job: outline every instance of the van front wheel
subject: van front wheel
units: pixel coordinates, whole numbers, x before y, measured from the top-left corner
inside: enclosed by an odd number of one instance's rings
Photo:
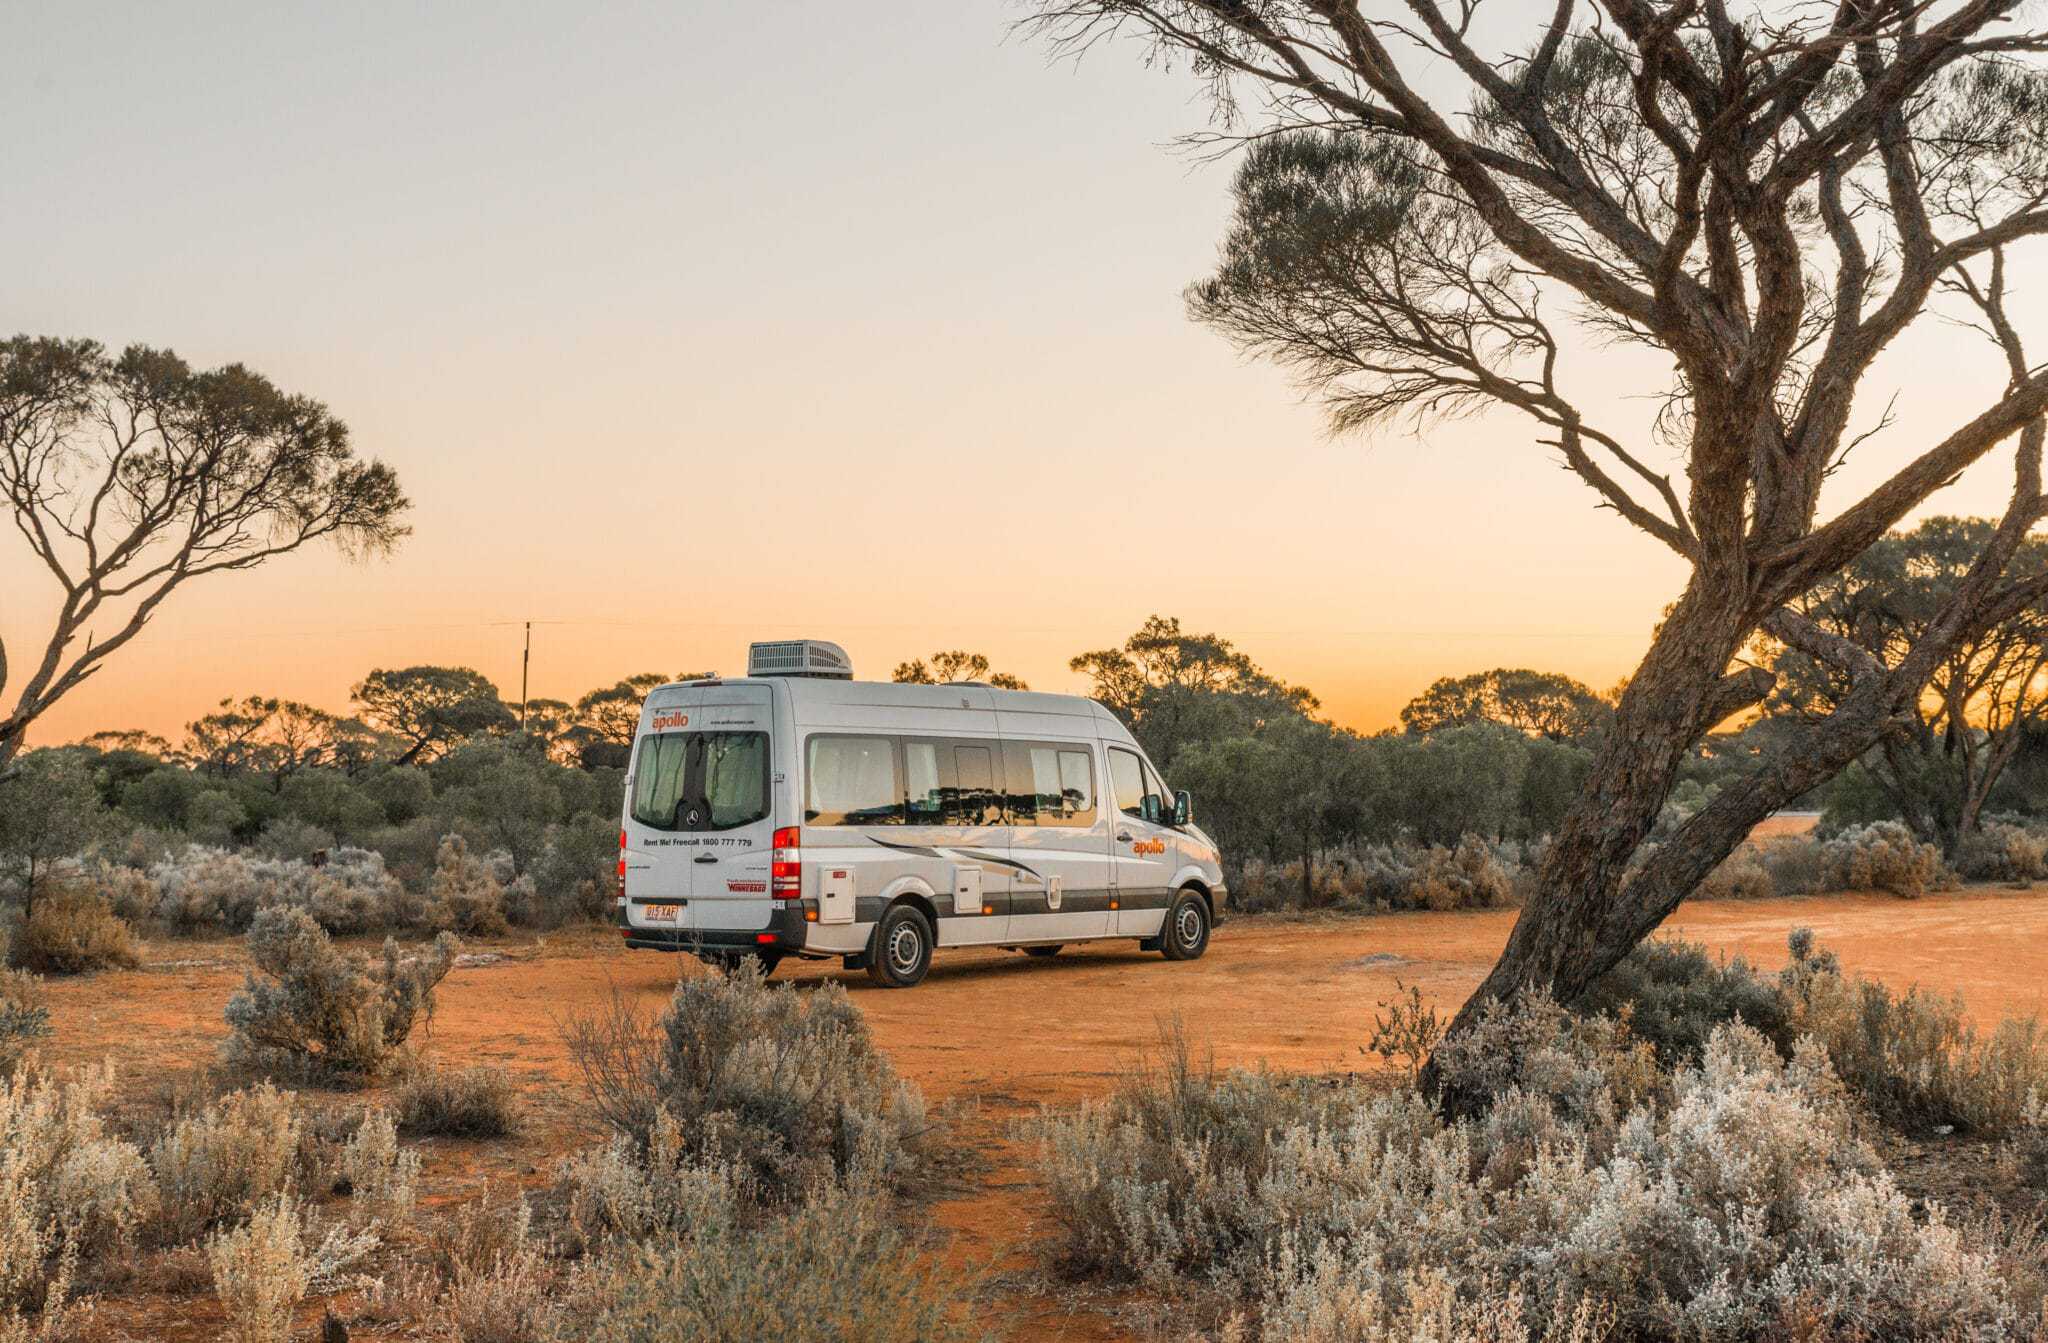
[[[1206,902],[1193,890],[1183,889],[1169,909],[1160,936],[1160,947],[1167,960],[1186,961],[1200,958],[1205,951],[1210,934],[1210,914]]]
[[[931,926],[917,909],[907,904],[898,904],[886,912],[877,928],[867,967],[870,978],[883,987],[910,988],[921,982],[929,969],[934,942]]]

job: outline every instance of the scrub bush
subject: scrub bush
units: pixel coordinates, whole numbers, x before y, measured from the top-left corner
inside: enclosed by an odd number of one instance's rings
[[[733,1202],[690,1226],[681,1241],[660,1240],[604,1260],[587,1285],[558,1317],[548,1337],[568,1343],[718,1343],[731,1339],[773,1339],[790,1343],[959,1343],[985,1337],[970,1321],[974,1290],[904,1236],[879,1200],[843,1192],[814,1195],[788,1215],[761,1223],[747,1221]]]
[[[335,1291],[367,1281],[350,1271],[378,1247],[377,1238],[370,1232],[351,1232],[341,1227],[323,1228],[314,1213],[288,1194],[280,1194],[257,1209],[246,1224],[219,1232],[207,1242],[207,1256],[217,1295],[230,1324],[226,1336],[238,1343],[289,1343],[294,1310],[310,1291]]]
[[[918,1165],[929,1124],[917,1089],[899,1080],[843,988],[829,983],[799,994],[788,985],[769,986],[751,961],[732,974],[691,976],[679,982],[666,1012],[651,1029],[615,997],[609,1014],[570,1024],[569,1045],[601,1116],[640,1153],[651,1152],[661,1124],[672,1124],[680,1135],[677,1161],[730,1162],[744,1172],[747,1187],[765,1202],[792,1203],[821,1188],[884,1188],[906,1178]]]
[[[1986,822],[1979,831],[1965,835],[1958,846],[1954,865],[1959,876],[1970,881],[2004,881],[2027,885],[2048,875],[2048,836],[2013,821],[2000,819]]]
[[[1833,889],[1864,891],[1882,890],[1910,899],[1948,884],[1951,880],[1936,846],[1919,842],[1905,825],[1893,820],[1846,828],[1821,844],[1824,882]]]
[[[1410,844],[1353,846],[1332,850],[1310,863],[1308,888],[1304,894],[1302,859],[1281,864],[1249,859],[1231,882],[1232,906],[1244,912],[1333,908],[1372,911],[1495,907],[1514,903],[1525,866],[1521,847],[1511,842],[1495,842],[1468,833],[1453,847]]]
[[[81,1072],[63,1080],[30,1069],[0,1080],[0,1335],[21,1327],[26,1316],[40,1312],[45,1324],[64,1314],[72,1276],[81,1259],[117,1256],[133,1244],[136,1230],[156,1210],[157,1191],[140,1153],[133,1145],[109,1133],[102,1113],[115,1085],[111,1069]]]
[[[409,1134],[471,1138],[501,1138],[515,1133],[519,1127],[516,1091],[509,1076],[502,1069],[490,1067],[450,1070],[422,1064],[407,1072],[393,1093],[400,1128]]]
[[[38,1042],[51,1034],[48,1009],[44,1001],[40,978],[30,972],[5,968],[8,955],[9,939],[4,929],[0,929],[0,1081],[11,1077],[33,1062]]]
[[[360,1226],[401,1223],[411,1216],[421,1159],[417,1151],[399,1147],[396,1126],[383,1110],[371,1110],[363,1119],[341,1153],[341,1165],[351,1193],[351,1218]]]
[[[295,1186],[303,1126],[291,1096],[265,1083],[226,1095],[201,1112],[176,1121],[159,1136],[148,1155],[161,1192],[162,1207],[156,1230],[159,1239],[168,1244],[184,1243],[244,1214],[255,1203],[283,1194]]]
[[[1207,1282],[1252,1311],[1239,1334],[1266,1340],[1481,1337],[1502,1323],[1549,1338],[1683,1339],[1714,1343],[1770,1337],[2009,1339],[2034,1322],[2039,1304],[2021,1299],[1999,1273],[1996,1253],[1899,1192],[1858,1135],[1846,1092],[1817,1045],[1802,1044],[1788,1063],[1764,1036],[1736,1023],[1715,1030],[1697,1062],[1665,1072],[1618,1021],[1573,1016],[1538,996],[1490,1009],[1474,1031],[1439,1053],[1448,1084],[1499,1087],[1479,1118],[1447,1123],[1410,1089],[1301,1109],[1254,1076],[1185,1074],[1127,1078],[1112,1099],[1046,1122],[1044,1169],[1073,1259],[1175,1291]]]
[[[227,1004],[226,1020],[234,1030],[225,1048],[229,1062],[255,1070],[331,1080],[361,1080],[377,1076],[389,1067],[421,1017],[431,1015],[433,989],[452,967],[458,943],[445,933],[429,948],[405,957],[389,939],[375,962],[335,949],[327,933],[302,909],[280,908],[258,913],[247,938],[256,969]]]
[[[517,921],[546,929],[579,919],[602,919],[610,913],[619,826],[616,816],[585,814],[549,828],[546,847],[532,874],[536,897],[530,912]]]
[[[1744,843],[1717,866],[1697,887],[1690,898],[1697,900],[1758,899],[1769,898],[1778,893],[1772,874],[1758,850]]]
[[[17,926],[9,953],[13,967],[47,975],[73,975],[108,969],[136,967],[141,961],[128,926],[119,919],[104,900],[88,892],[56,886],[37,900],[31,914]]]
[[[368,849],[338,848],[320,866],[295,858],[260,857],[190,845],[178,858],[159,864],[150,874],[160,888],[158,918],[174,931],[190,934],[245,931],[262,909],[302,908],[328,931],[341,934],[367,932],[397,923],[405,896],[402,887],[386,870],[382,856]]]
[[[1625,1017],[1633,1034],[1651,1044],[1666,1067],[1698,1060],[1714,1030],[1738,1018],[1767,1037],[1786,1055],[1794,1042],[1792,1002],[1777,980],[1761,976],[1740,957],[1730,960],[1716,958],[1701,945],[1677,939],[1644,942],[1590,987],[1574,1007],[1579,1011]]]
[[[1780,898],[1813,894],[1825,889],[1826,873],[1821,843],[1807,836],[1777,836],[1755,846],[1758,857],[1769,875],[1774,894]]]
[[[449,834],[441,840],[423,919],[427,927],[470,935],[494,935],[507,931],[505,880],[510,879],[509,865],[493,862],[497,855],[475,856],[461,834]]]

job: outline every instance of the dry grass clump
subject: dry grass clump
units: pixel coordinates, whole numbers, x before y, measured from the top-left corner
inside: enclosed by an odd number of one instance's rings
[[[787,1343],[962,1343],[984,1336],[967,1317],[971,1296],[943,1265],[905,1236],[878,1201],[854,1194],[827,1194],[811,1198],[787,1215],[756,1224],[736,1214],[737,1205],[728,1201],[725,1214],[694,1224],[680,1241],[654,1241],[605,1261],[549,1337],[601,1343],[715,1343],[731,1339],[772,1339]]]
[[[5,968],[7,940],[4,930],[0,930],[0,1079],[10,1078],[33,1063],[40,1042],[51,1034],[50,1020],[39,977],[27,971]]]
[[[509,1075],[501,1068],[446,1069],[423,1063],[407,1071],[393,1093],[400,1128],[410,1135],[470,1138],[502,1138],[519,1131],[516,1091]]]
[[[1761,1034],[1735,1023],[1714,1030],[1698,1062],[1664,1071],[1645,1044],[1612,1018],[1577,1018],[1537,996],[1490,1009],[1473,1032],[1439,1052],[1447,1086],[1496,1098],[1477,1119],[1446,1123],[1412,1090],[1309,1106],[1255,1077],[1178,1069],[1127,1078],[1115,1097],[1045,1124],[1045,1172],[1074,1259],[1182,1294],[1209,1283],[1248,1310],[1238,1335],[1267,1342],[1477,1336],[1511,1318],[1525,1336],[1723,1341],[1779,1336],[1787,1318],[1807,1318],[1806,1336],[2010,1338],[2039,1315],[2000,1275],[1996,1253],[1898,1192],[1860,1137],[1846,1091],[1816,1044],[1802,1044],[1788,1063]]]
[[[430,949],[402,958],[394,941],[386,940],[380,959],[371,963],[335,948],[326,932],[302,909],[282,908],[260,911],[251,927],[247,945],[261,979],[253,972],[227,1005],[226,1018],[233,1031],[225,1050],[230,1063],[256,1071],[336,1081],[354,1081],[378,1076],[394,1062],[417,1021],[431,1015],[433,989],[452,967],[457,943],[445,933]]]
[[[750,962],[731,975],[701,975],[680,981],[667,1010],[651,1029],[615,996],[610,1013],[572,1024],[568,1042],[601,1116],[640,1151],[648,1151],[664,1115],[682,1134],[684,1159],[736,1164],[747,1173],[747,1187],[768,1201],[792,1202],[823,1188],[891,1188],[918,1166],[929,1125],[920,1093],[899,1078],[875,1044],[864,1017],[836,983],[799,994],[788,985],[770,986]]]
[[[73,975],[107,969],[136,967],[141,961],[129,927],[118,918],[104,899],[87,891],[56,886],[37,899],[29,916],[17,926],[9,954],[13,967],[47,975]]]
[[[1862,891],[1885,891],[1910,899],[1953,883],[1936,846],[1918,841],[1908,827],[1898,821],[1881,821],[1858,827],[1850,827],[1823,842],[1820,850],[1825,884],[1831,888]]]
[[[364,1281],[350,1271],[378,1247],[375,1233],[320,1226],[318,1216],[289,1194],[280,1194],[258,1207],[246,1223],[213,1235],[206,1247],[216,1293],[230,1322],[227,1336],[237,1343],[289,1343],[293,1312],[311,1290],[332,1291]]]
[[[177,1120],[158,1137],[148,1157],[164,1198],[157,1238],[171,1244],[186,1242],[238,1217],[255,1204],[287,1192],[294,1186],[304,1125],[291,1095],[265,1083],[227,1094],[201,1112]]]

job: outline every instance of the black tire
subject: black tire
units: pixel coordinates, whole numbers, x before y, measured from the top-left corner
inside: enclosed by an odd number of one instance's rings
[[[900,903],[888,910],[877,927],[869,954],[867,972],[876,985],[891,988],[910,988],[921,982],[929,971],[935,940],[930,923],[914,906]]]
[[[1183,889],[1171,905],[1160,933],[1160,948],[1166,959],[1173,961],[1188,961],[1200,958],[1206,950],[1211,931],[1211,915],[1206,901],[1193,889]]]
[[[1049,958],[1059,953],[1063,948],[1063,943],[1046,946],[1031,946],[1023,948],[1026,955],[1041,958]]]

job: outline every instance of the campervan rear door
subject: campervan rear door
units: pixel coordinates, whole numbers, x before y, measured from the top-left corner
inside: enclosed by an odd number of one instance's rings
[[[642,898],[678,900],[682,907],[660,911],[678,932],[694,927],[729,929],[767,926],[770,909],[769,876],[773,827],[773,690],[759,683],[672,687],[651,695],[629,780],[628,825],[629,891],[637,908]]]

